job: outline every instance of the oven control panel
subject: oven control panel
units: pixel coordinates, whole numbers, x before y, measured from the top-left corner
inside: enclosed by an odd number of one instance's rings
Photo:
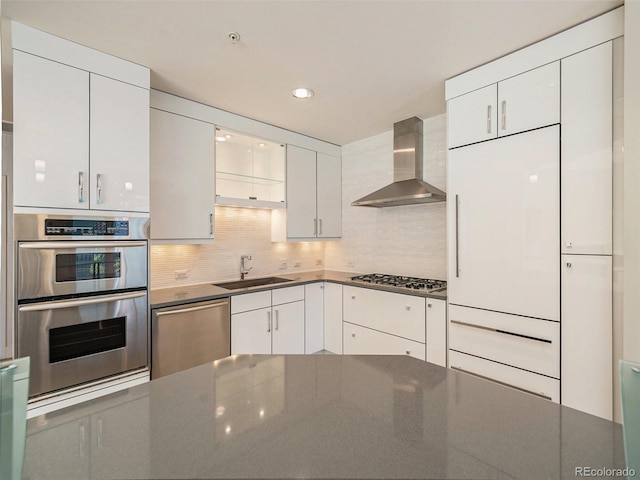
[[[46,236],[74,236],[93,237],[98,236],[102,237],[107,236],[117,237],[124,236],[129,236],[129,221],[125,220],[89,220],[67,219],[45,219],[44,232]]]

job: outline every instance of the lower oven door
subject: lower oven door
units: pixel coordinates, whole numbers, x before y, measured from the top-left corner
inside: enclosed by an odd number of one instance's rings
[[[18,338],[18,357],[31,356],[31,369],[29,391],[29,397],[36,396],[142,367],[148,367],[148,345],[147,290],[136,292],[89,297],[77,299],[26,304],[18,306],[17,326]]]

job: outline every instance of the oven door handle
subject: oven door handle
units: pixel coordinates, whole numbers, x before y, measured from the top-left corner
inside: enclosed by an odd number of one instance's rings
[[[89,248],[129,247],[147,247],[147,241],[125,241],[117,242],[71,241],[69,242],[24,242],[19,244],[19,249],[66,249]]]
[[[147,295],[147,290],[143,291],[123,294],[105,295],[75,300],[56,301],[23,305],[18,307],[18,312],[28,312],[78,307],[83,306],[107,302],[108,303],[142,297]]]

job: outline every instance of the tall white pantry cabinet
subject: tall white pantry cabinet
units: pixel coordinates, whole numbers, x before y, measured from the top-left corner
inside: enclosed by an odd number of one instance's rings
[[[612,114],[613,39],[623,36],[622,9],[617,9],[593,20],[447,81],[448,139],[449,362],[451,367],[503,383],[610,420],[613,414],[612,289]]]

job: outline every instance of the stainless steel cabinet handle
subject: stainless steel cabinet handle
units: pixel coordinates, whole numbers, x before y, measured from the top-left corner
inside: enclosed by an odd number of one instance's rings
[[[316,236],[318,231],[318,223],[317,219],[314,219],[314,236]]]
[[[154,314],[158,317],[168,315],[187,313],[216,308],[224,307],[228,305],[228,300],[222,301],[194,307],[183,308],[179,309],[163,311],[158,311]]]
[[[276,309],[275,312],[275,330],[278,330],[279,328],[279,310]]]
[[[102,175],[97,173],[96,178],[96,204],[101,204],[102,202]]]
[[[100,296],[80,300],[62,301],[56,301],[25,305],[18,307],[19,312],[41,311],[57,309],[70,308],[101,303],[113,302],[141,297],[147,295],[146,291],[132,293]]]
[[[507,101],[505,100],[503,100],[501,106],[502,104],[502,130],[506,130],[506,119]]]
[[[84,203],[84,172],[80,171],[78,174],[78,202],[80,203]]]
[[[271,333],[271,312],[269,311],[267,311],[267,332]]]
[[[211,213],[210,212],[209,217],[210,235],[213,235],[213,230],[214,226],[213,219],[213,213]]]
[[[88,242],[72,246],[70,246],[68,242],[36,242],[22,243],[19,245],[19,249],[38,249],[54,249],[63,250],[61,249],[73,250],[78,247],[87,248],[118,248],[141,247],[147,247],[147,241],[124,241],[122,242]]]
[[[456,194],[455,199],[455,261],[456,277],[460,277],[459,260],[459,195]]]
[[[322,235],[323,231],[322,230],[322,219],[319,219],[319,235]]]
[[[489,105],[487,107],[487,133],[490,134],[491,132],[491,113],[492,107],[493,106]]]

